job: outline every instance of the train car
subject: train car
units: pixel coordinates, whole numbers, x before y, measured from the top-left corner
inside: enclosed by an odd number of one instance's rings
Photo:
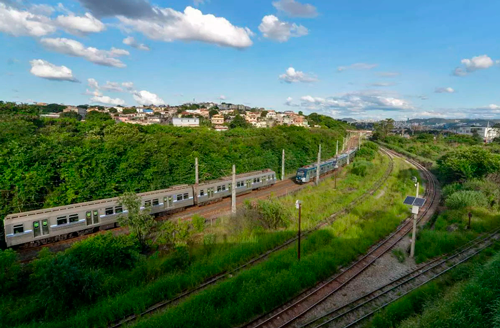
[[[29,243],[36,245],[63,239],[69,236],[84,234],[101,229],[114,228],[117,224],[117,219],[119,215],[127,214],[127,210],[118,203],[118,197],[107,199],[37,210],[9,215],[5,217],[4,221],[6,244],[9,247]],[[177,210],[183,208],[194,205],[193,188],[188,185],[181,185],[167,189],[137,194],[142,198],[143,208],[150,205],[152,214]]]
[[[81,235],[102,229],[109,229],[117,226],[117,220],[120,215],[126,215],[127,209],[120,205],[117,197],[107,199],[37,210],[9,215],[5,217],[4,222],[6,245],[10,247],[25,244],[39,245],[77,235]],[[142,199],[142,208],[151,207],[151,214],[166,213],[172,213],[197,204],[202,205],[217,199],[231,195],[232,176],[200,184],[197,189],[199,200],[195,200],[194,187],[190,185],[179,185],[166,189],[136,194]],[[276,176],[274,171],[269,169],[236,175],[236,186],[238,194],[273,185],[276,181]]]
[[[228,176],[219,179],[206,182],[198,185],[197,190],[198,205],[202,205],[216,201],[231,195],[232,191],[232,177]],[[274,185],[276,182],[276,175],[274,171],[267,169],[265,170],[252,172],[236,175],[236,193],[237,195],[261,188]]]
[[[340,155],[337,157],[329,159],[320,163],[320,176],[327,174],[335,170],[335,166],[341,167],[347,165],[350,161],[354,157],[356,152],[356,148],[348,150],[346,153]],[[312,164],[302,167],[298,169],[296,174],[295,181],[300,184],[307,183],[314,180],[316,176],[317,172],[317,164]]]

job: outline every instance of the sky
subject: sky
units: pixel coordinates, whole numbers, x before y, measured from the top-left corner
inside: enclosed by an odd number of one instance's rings
[[[0,100],[4,101],[136,106],[141,105],[173,105],[195,101],[227,102],[282,111],[316,112],[337,118],[376,119],[392,118],[397,119],[433,117],[452,118],[500,118],[500,1],[434,0],[430,1],[370,0],[256,0],[250,1],[192,0],[150,1],[144,0],[76,0],[56,1],[0,0]]]

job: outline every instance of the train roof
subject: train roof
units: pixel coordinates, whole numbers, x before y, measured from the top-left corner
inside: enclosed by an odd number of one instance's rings
[[[71,209],[78,209],[82,207],[90,206],[109,203],[113,203],[118,201],[119,197],[115,197],[92,201],[61,206],[49,208],[44,208],[30,211],[10,214],[5,217],[6,222],[8,220],[24,217],[42,214],[53,213]],[[180,190],[184,190],[190,186],[186,184],[181,185],[177,185],[170,188],[159,190],[147,192],[140,193],[136,194],[140,197],[151,196],[168,192]]]
[[[275,172],[270,169],[265,169],[263,170],[250,172],[239,174],[236,175],[236,179],[246,178],[249,177],[261,174],[268,174],[270,173],[275,174]],[[199,184],[198,187],[212,184],[220,182],[231,181],[232,181],[232,176],[226,176],[218,179],[210,180]]]

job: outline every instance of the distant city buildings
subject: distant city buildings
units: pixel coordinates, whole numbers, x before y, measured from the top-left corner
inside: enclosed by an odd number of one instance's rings
[[[459,134],[472,136],[476,134],[486,142],[490,142],[497,137],[500,137],[500,134],[498,130],[489,126],[489,123],[488,126],[484,127],[476,126],[464,127],[460,127],[455,131]]]
[[[200,123],[200,122],[199,118],[181,118],[177,117],[172,119],[172,124],[177,127],[199,127]]]

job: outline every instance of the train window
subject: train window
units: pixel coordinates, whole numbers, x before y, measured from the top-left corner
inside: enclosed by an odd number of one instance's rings
[[[42,233],[45,235],[49,233],[48,219],[44,219],[43,221],[42,219]]]
[[[146,200],[144,204],[146,207],[149,206],[151,206],[151,200]]]
[[[255,177],[253,180],[253,183],[256,183],[257,181],[257,179]]]
[[[179,201],[182,201],[182,194],[178,194],[176,198],[178,202]]]
[[[114,210],[113,207],[109,207],[111,208],[105,208],[105,215],[112,215],[114,214]]]
[[[267,178],[268,177],[264,176],[262,178],[262,182],[266,182]]]
[[[21,223],[21,225],[18,225],[14,226],[14,230],[13,233],[15,234],[19,234],[24,232],[24,227]]]
[[[78,222],[79,221],[79,217],[78,214],[74,214],[69,216],[69,221],[70,223],[74,222]]]
[[[95,224],[99,223],[99,219],[98,210],[94,210],[93,213],[93,223]]]
[[[58,225],[63,225],[68,223],[67,217],[65,216],[61,216],[63,217],[58,217],[57,220],[57,225],[60,226]]]
[[[230,182],[228,185],[228,190],[231,191],[232,185]]]
[[[123,211],[123,207],[120,205],[116,206],[115,207],[115,213],[122,213]]]
[[[200,196],[204,196],[204,190],[200,190],[199,196],[200,194]]]
[[[152,204],[154,206],[158,206],[159,204],[159,199],[153,199]]]
[[[221,186],[223,192],[224,191],[226,190],[226,186],[224,185]]]
[[[35,221],[34,223],[33,221],[33,227],[34,237],[37,237],[41,235],[40,226],[40,225],[39,221]]]
[[[222,188],[221,186],[217,186],[217,192],[221,192]]]
[[[86,212],[86,223],[87,225],[91,225],[92,223],[91,211],[87,211],[89,212]]]
[[[184,193],[184,199],[189,199],[189,194],[188,193]]]

